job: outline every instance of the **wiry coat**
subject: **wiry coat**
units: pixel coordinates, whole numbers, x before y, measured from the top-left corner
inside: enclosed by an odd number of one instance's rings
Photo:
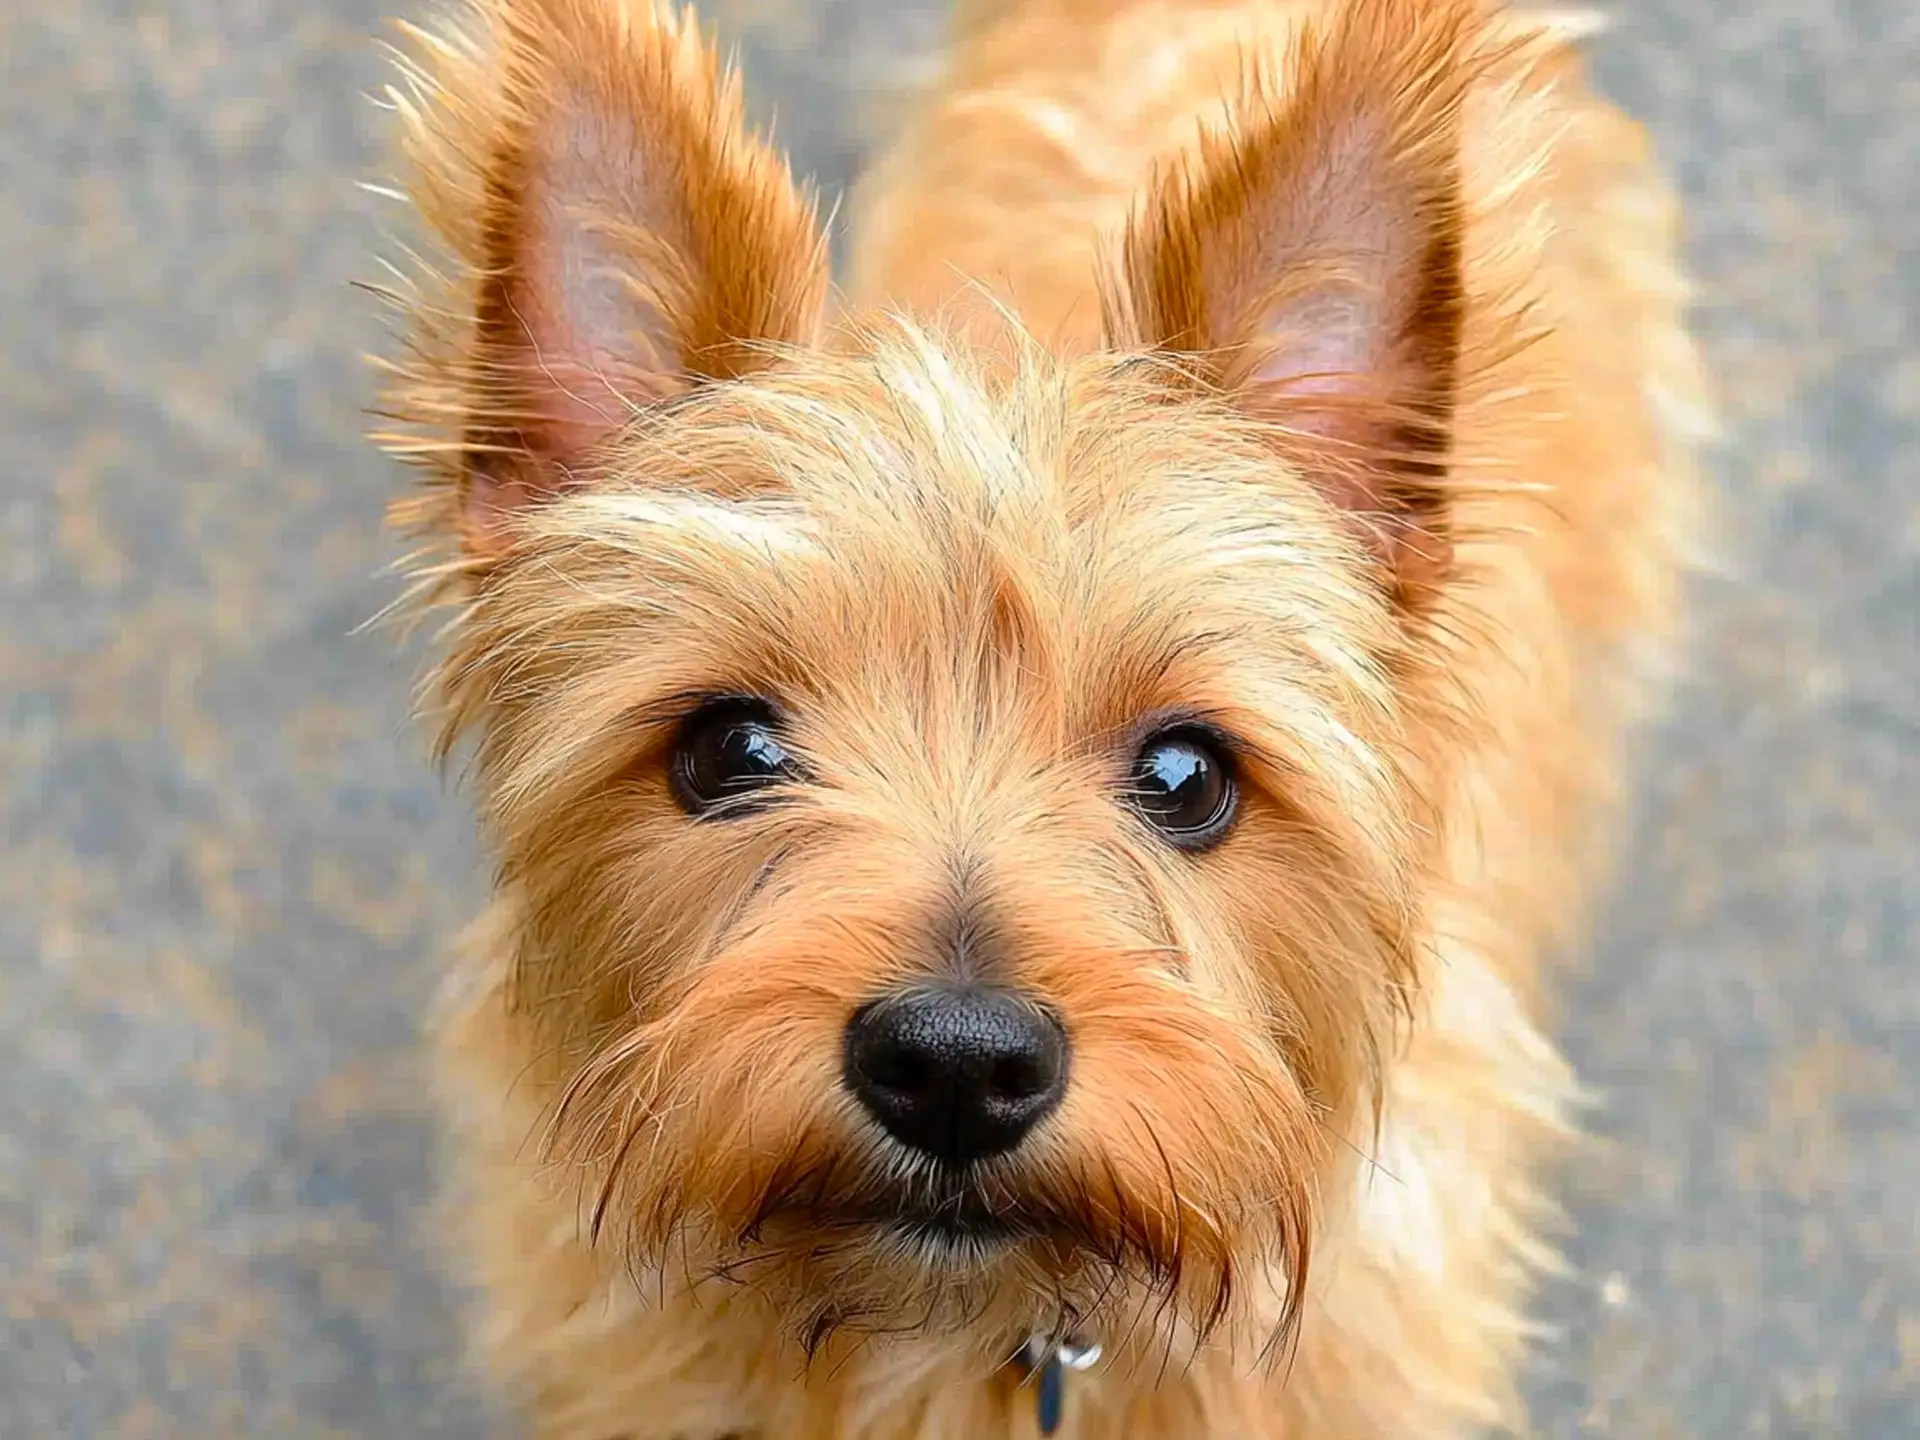
[[[499,861],[495,901],[465,942],[438,1026],[455,1173],[447,1233],[481,1286],[475,1333],[486,1364],[547,1438],[970,1440],[1032,1433],[1032,1397],[1001,1364],[1028,1330],[1068,1320],[1104,1341],[1108,1361],[1074,1386],[1066,1433],[1077,1437],[1437,1437],[1513,1420],[1528,1279],[1547,1258],[1539,1171],[1565,1126],[1574,1082],[1541,1030],[1542,965],[1577,935],[1621,762],[1674,618],[1705,413],[1672,258],[1672,217],[1635,128],[1586,93],[1571,48],[1578,26],[1445,0],[1015,0],[969,7],[950,75],[861,191],[849,294],[834,315],[814,212],[759,140],[690,23],[633,0],[485,0],[455,27],[412,34],[400,105],[418,203],[444,247],[393,293],[412,323],[385,439],[426,471],[399,517],[422,534],[421,591],[453,607],[434,690],[446,746],[472,740],[482,820]],[[837,1035],[849,1009],[959,934],[1064,1015],[1075,1040],[1073,1089],[1034,1147],[981,1182],[1037,1239],[969,1266],[936,1267],[866,1225],[904,1178],[837,1091]],[[737,826],[690,824],[665,794],[662,758],[691,698],[734,690],[780,696],[810,769],[804,795]],[[1234,837],[1204,858],[1161,853],[1112,799],[1114,757],[1152,716],[1198,714],[1234,737],[1246,800]]]

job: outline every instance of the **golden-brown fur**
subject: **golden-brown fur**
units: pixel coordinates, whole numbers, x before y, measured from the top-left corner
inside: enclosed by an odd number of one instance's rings
[[[817,223],[688,22],[639,0],[480,0],[450,26],[411,34],[397,91],[419,205],[444,246],[392,292],[411,322],[385,439],[426,471],[399,517],[423,536],[419,588],[451,611],[432,690],[445,748],[469,742],[496,894],[463,946],[437,1024],[454,1171],[448,1236],[480,1287],[475,1332],[483,1363],[551,1440],[962,1440],[1033,1433],[1033,1399],[1002,1362],[1029,1331],[1069,1323],[1103,1342],[1103,1365],[1072,1385],[1065,1434],[1081,1437],[1440,1437],[1517,1419],[1511,1382],[1548,1211],[1535,1185],[1575,1092],[1540,1024],[1542,965],[1576,933],[1621,759],[1673,616],[1704,411],[1672,259],[1671,216],[1635,129],[1584,90],[1567,21],[1445,0],[997,0],[966,7],[950,75],[862,190],[847,303],[830,315]],[[1060,1013],[1073,1040],[1072,1086],[1041,1132],[978,1174],[982,1197],[1033,1232],[1011,1248],[938,1262],[875,1223],[922,1179],[877,1139],[839,1088],[840,1033],[851,1010],[967,950]],[[720,824],[683,815],[664,777],[678,725],[703,695],[773,697],[807,773],[788,803]],[[1233,738],[1244,803],[1227,841],[1197,857],[1162,846],[1116,797],[1133,743],[1162,718],[1199,718]]]

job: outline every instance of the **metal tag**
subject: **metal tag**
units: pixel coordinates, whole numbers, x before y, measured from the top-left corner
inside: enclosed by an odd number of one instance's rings
[[[1036,1383],[1038,1429],[1042,1436],[1050,1437],[1057,1432],[1064,1415],[1066,1377],[1069,1373],[1086,1371],[1098,1362],[1102,1354],[1100,1345],[1074,1337],[1058,1340],[1047,1334],[1037,1332],[1026,1340],[1016,1358]]]

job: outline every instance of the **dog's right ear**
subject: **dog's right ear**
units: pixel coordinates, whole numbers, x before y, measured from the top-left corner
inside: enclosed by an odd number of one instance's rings
[[[469,276],[454,313],[430,300],[414,305],[416,358],[401,370],[401,410],[445,436],[436,446],[448,482],[429,522],[454,529],[468,557],[485,558],[504,545],[513,513],[582,481],[595,448],[637,411],[699,382],[737,377],[766,362],[773,348],[809,342],[820,322],[828,278],[827,250],[810,201],[796,189],[782,159],[745,129],[736,76],[723,72],[690,18],[643,0],[474,0],[472,34],[408,32],[415,46],[392,98],[405,123],[415,201]]]
[[[1184,353],[1237,404],[1267,420],[1377,554],[1394,595],[1413,604],[1445,582],[1451,563],[1449,457],[1465,319],[1462,118],[1469,86],[1498,52],[1479,0],[1352,0],[1327,21],[1304,24],[1289,52],[1253,72],[1226,119],[1160,180],[1128,231],[1121,284],[1109,302],[1109,343]]]

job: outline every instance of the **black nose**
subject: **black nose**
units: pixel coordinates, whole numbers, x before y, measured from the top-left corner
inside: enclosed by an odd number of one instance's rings
[[[1011,1150],[1058,1102],[1065,1089],[1069,1045],[1060,1024],[1041,1009],[1003,990],[968,985],[917,988],[890,995],[859,1010],[847,1026],[844,1056],[844,1081],[872,1116],[899,1142],[951,1164],[963,1164]]]

